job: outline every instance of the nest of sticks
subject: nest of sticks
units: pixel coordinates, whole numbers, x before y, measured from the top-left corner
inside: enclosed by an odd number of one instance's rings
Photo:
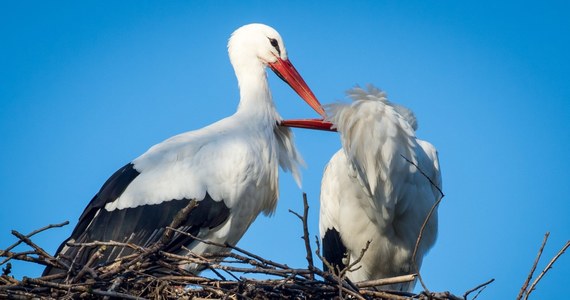
[[[470,294],[476,292],[475,298],[493,279],[466,292],[460,298],[448,292],[429,292],[423,283],[419,273],[389,278],[359,282],[350,282],[345,273],[359,262],[352,262],[346,269],[335,272],[327,272],[315,266],[309,236],[307,222],[308,202],[304,194],[304,211],[302,215],[292,211],[302,223],[306,252],[307,268],[293,268],[287,265],[269,260],[235,246],[221,245],[229,250],[223,254],[196,255],[182,256],[163,251],[165,243],[176,230],[175,220],[161,241],[147,248],[114,242],[97,242],[67,245],[78,247],[97,247],[91,260],[84,266],[75,266],[67,259],[50,255],[31,239],[34,235],[47,230],[67,225],[68,222],[49,225],[25,235],[13,230],[12,234],[17,238],[16,242],[4,250],[0,250],[2,273],[0,277],[0,298],[15,299],[208,299],[444,299],[467,299]],[[68,272],[36,278],[25,277],[20,280],[11,276],[11,259],[68,270]],[[100,254],[108,246],[131,247],[136,253],[105,265],[92,265]],[[420,278],[424,291],[418,294],[386,290],[381,289],[383,285],[412,281]],[[190,263],[199,264],[212,271],[216,278],[207,278],[187,272],[177,266]],[[149,271],[158,266],[167,271],[167,275],[159,276],[154,275]],[[22,252],[14,252],[13,248],[24,243],[29,249]],[[325,264],[328,264],[320,254],[318,239],[315,255]]]

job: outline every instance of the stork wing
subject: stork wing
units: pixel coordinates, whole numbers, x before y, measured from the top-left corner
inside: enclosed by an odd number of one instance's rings
[[[413,129],[406,118],[385,98],[385,94],[372,87],[367,91],[357,87],[347,92],[353,100],[351,104],[338,103],[327,106],[330,121],[335,125],[340,133],[344,151],[359,181],[368,195],[373,198],[381,197],[386,201],[397,198],[390,195],[397,187],[393,186],[391,182],[400,182],[404,180],[397,177],[406,173],[401,171],[409,170],[409,165],[402,156],[414,161],[415,134]],[[378,203],[387,207],[389,212],[397,203]]]
[[[71,260],[76,264],[81,265],[86,263],[96,249],[92,248],[86,248],[81,251],[80,247],[72,247],[65,244],[69,242],[82,243],[96,241],[113,241],[125,243],[130,243],[147,248],[161,239],[166,227],[170,225],[177,214],[193,200],[198,200],[198,205],[181,222],[178,229],[197,237],[201,229],[217,227],[227,219],[230,211],[223,201],[214,201],[207,192],[203,199],[174,199],[156,204],[148,204],[126,208],[109,210],[105,209],[106,205],[118,199],[125,190],[140,174],[135,168],[133,164],[129,163],[113,174],[94,197],[80,217],[77,225],[68,240],[62,243],[58,249],[56,254]],[[131,248],[114,246],[116,247],[107,247],[98,263],[108,262],[133,253]],[[165,251],[175,251],[183,245],[188,245],[193,239],[187,235],[175,234],[165,246]],[[49,268],[44,271],[44,275],[62,272],[63,271]]]

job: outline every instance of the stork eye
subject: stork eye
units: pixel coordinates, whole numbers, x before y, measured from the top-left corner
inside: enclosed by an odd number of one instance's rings
[[[275,48],[279,55],[281,55],[281,54],[278,41],[276,39],[272,38],[268,38],[270,42],[271,45]]]

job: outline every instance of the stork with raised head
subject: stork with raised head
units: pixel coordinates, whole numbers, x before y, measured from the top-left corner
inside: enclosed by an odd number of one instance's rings
[[[228,41],[229,56],[235,71],[240,91],[240,102],[236,113],[204,128],[176,135],[152,147],[146,152],[114,173],[104,184],[85,209],[71,235],[57,250],[57,255],[76,265],[84,265],[95,249],[80,251],[78,247],[71,247],[65,244],[71,242],[114,241],[148,247],[161,239],[166,227],[170,225],[177,213],[194,201],[198,203],[180,223],[179,229],[203,240],[224,244],[235,245],[260,213],[269,215],[274,212],[278,196],[278,167],[291,172],[296,180],[300,181],[299,166],[303,160],[295,148],[291,130],[277,125],[281,118],[275,109],[267,80],[266,67],[270,68],[287,83],[320,115],[324,117],[324,111],[317,99],[288,59],[286,48],[279,33],[272,28],[262,24],[250,24],[237,29]],[[176,234],[165,247],[166,251],[187,255],[182,246],[197,254],[227,251],[213,245],[204,243],[186,235]],[[132,253],[129,248],[108,246],[98,263],[109,262]],[[201,270],[200,266],[190,264],[183,267],[194,274]],[[47,267],[43,275],[69,271]]]
[[[416,137],[417,122],[413,113],[408,109],[388,101],[384,92],[371,86],[366,90],[357,87],[347,92],[353,103],[336,103],[327,106],[328,119],[331,123],[316,120],[284,121],[287,126],[329,130],[333,125],[341,135],[342,148],[331,159],[326,167],[322,180],[320,203],[320,231],[324,258],[336,269],[342,269],[359,260],[347,273],[347,277],[355,282],[415,273],[412,258],[417,240],[423,223],[432,207],[441,197],[441,177],[437,153],[433,145]],[[426,252],[434,245],[437,233],[437,212],[433,212],[426,225],[415,258],[418,269]],[[388,286],[391,290],[412,291],[415,282]],[[360,256],[369,241],[368,249]]]

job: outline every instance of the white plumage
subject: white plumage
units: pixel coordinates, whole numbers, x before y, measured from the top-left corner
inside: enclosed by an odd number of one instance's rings
[[[321,190],[320,230],[325,258],[341,268],[357,260],[369,240],[371,244],[359,263],[346,275],[353,281],[369,280],[413,273],[412,256],[421,226],[433,205],[441,196],[441,177],[436,149],[430,143],[415,138],[416,120],[411,111],[388,101],[384,93],[371,86],[366,90],[356,87],[347,92],[354,102],[332,104],[327,107],[328,117],[340,133],[343,147],[331,159],[324,172]],[[418,269],[426,252],[435,244],[437,232],[437,213],[435,212],[428,222],[416,255]],[[406,291],[413,289],[414,283],[394,285],[388,288]],[[416,167],[420,168],[424,176]]]
[[[278,166],[293,173],[296,180],[300,181],[299,166],[303,160],[296,150],[290,129],[276,125],[281,119],[275,109],[269,88],[265,69],[268,65],[320,114],[325,115],[322,107],[288,59],[286,50],[280,35],[271,27],[260,24],[250,24],[240,28],[233,33],[228,44],[228,51],[240,88],[240,103],[235,114],[199,130],[183,133],[156,145],[115,173],[104,185],[85,210],[68,241],[72,242],[105,241],[113,240],[147,246],[157,241],[176,214],[192,200],[198,201],[198,205],[179,228],[203,239],[219,243],[236,244],[259,213],[270,214],[275,210],[278,193]],[[178,234],[166,250],[182,254],[187,253],[179,248],[184,246],[196,253],[215,252],[223,250]],[[64,242],[58,251],[59,257],[77,257],[74,262],[80,265],[85,262],[92,250],[80,254],[76,248],[66,246]],[[129,249],[109,246],[100,262],[110,261],[130,253]],[[47,268],[43,274],[59,273],[63,270]],[[200,271],[200,266],[188,265],[186,269],[195,272]]]

